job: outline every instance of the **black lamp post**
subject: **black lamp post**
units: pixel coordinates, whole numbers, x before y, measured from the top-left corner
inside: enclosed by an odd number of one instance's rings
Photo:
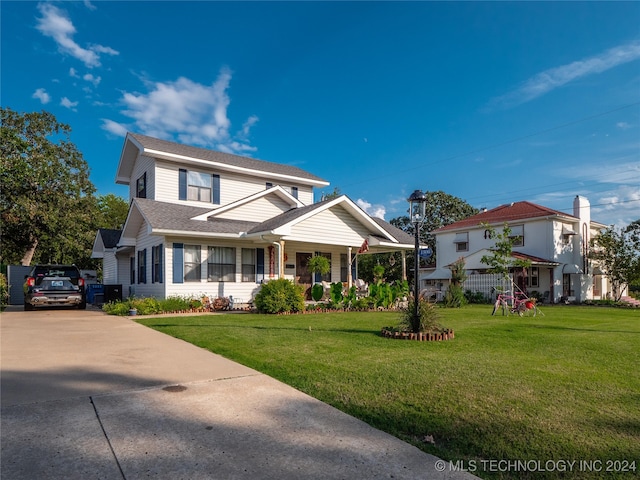
[[[413,333],[419,333],[420,326],[419,311],[419,233],[425,219],[426,205],[426,195],[420,190],[415,190],[408,199],[410,220],[414,227],[415,240],[414,261],[414,312],[412,324]]]

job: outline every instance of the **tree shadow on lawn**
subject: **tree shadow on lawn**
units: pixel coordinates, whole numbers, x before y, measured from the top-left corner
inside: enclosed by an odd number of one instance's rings
[[[613,333],[634,334],[639,335],[640,331],[613,330],[606,330],[586,328],[569,327],[554,325],[529,325],[530,328],[545,330],[545,329],[552,330],[580,331],[581,332],[607,333]]]
[[[144,325],[150,328],[161,330],[171,328],[178,328],[182,327],[189,328],[202,328],[213,329],[224,328],[245,329],[271,331],[269,330],[277,331],[279,330],[284,331],[313,333],[314,331],[321,332],[329,332],[372,335],[381,337],[380,330],[362,330],[346,328],[333,328],[319,327],[316,325],[311,325],[306,327],[302,327],[266,326],[245,325],[231,324],[226,325],[222,324],[211,325],[195,324],[184,324],[180,323],[170,324],[166,323],[164,324],[154,324]]]

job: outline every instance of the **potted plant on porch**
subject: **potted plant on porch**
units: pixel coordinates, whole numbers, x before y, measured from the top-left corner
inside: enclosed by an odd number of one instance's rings
[[[330,263],[329,259],[324,256],[320,255],[315,255],[309,258],[307,265],[308,270],[313,274],[317,274],[324,275],[330,272]],[[324,293],[324,288],[321,283],[317,283],[312,286],[311,293],[312,297],[314,301],[319,301],[322,297]]]

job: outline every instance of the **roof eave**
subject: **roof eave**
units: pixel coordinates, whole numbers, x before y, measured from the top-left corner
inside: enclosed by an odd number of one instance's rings
[[[256,176],[263,176],[267,173],[270,178],[276,178],[300,184],[308,185],[316,187],[328,186],[330,183],[326,181],[318,179],[312,179],[296,176],[276,173],[266,170],[259,170],[236,166],[210,160],[204,160],[193,157],[171,153],[152,149],[144,148],[143,154],[151,156],[155,158],[182,163],[207,166],[209,168],[214,167],[224,171],[229,171]]]

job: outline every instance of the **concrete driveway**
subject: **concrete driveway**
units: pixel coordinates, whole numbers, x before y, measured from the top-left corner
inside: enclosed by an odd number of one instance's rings
[[[150,477],[164,479],[363,479],[386,478],[405,479],[476,478],[442,461],[267,376],[192,345],[141,326],[130,319],[105,315],[99,310],[39,310],[24,313],[21,308],[11,307],[1,315],[1,456],[0,477],[4,479],[137,479]]]

